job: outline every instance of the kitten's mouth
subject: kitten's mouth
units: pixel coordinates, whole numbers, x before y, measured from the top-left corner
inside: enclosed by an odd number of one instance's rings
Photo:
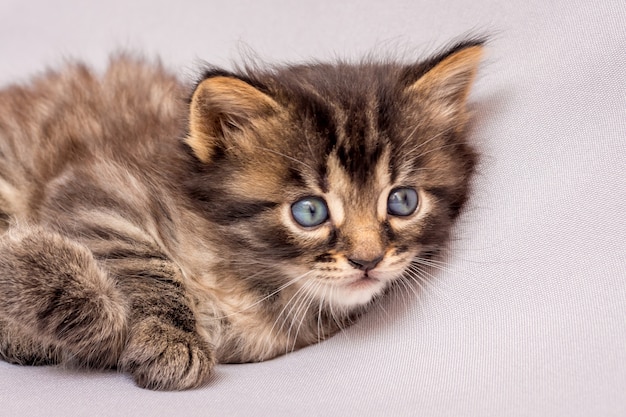
[[[349,283],[348,286],[351,288],[364,288],[370,286],[379,282],[379,280],[373,277],[366,272],[361,276],[361,277]]]

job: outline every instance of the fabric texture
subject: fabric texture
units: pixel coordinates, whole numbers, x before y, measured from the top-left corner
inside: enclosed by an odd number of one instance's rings
[[[325,342],[264,363],[217,366],[212,382],[201,389],[183,392],[151,392],[137,388],[126,375],[65,370],[53,367],[16,367],[0,361],[0,416],[190,415],[239,416],[626,416],[626,2],[614,0],[497,1],[425,0],[287,2],[277,0],[199,1],[195,2],[110,0],[98,3],[67,0],[59,2],[4,0],[0,5],[0,84],[19,81],[62,62],[64,57],[78,57],[102,69],[110,52],[120,48],[142,51],[147,57],[160,55],[164,63],[191,78],[203,60],[225,66],[251,51],[267,62],[277,62],[340,57],[395,56],[408,60],[425,56],[463,34],[491,34],[487,56],[470,99],[475,115],[471,138],[483,154],[471,201],[457,226],[445,267],[432,270],[432,281],[421,290],[399,292],[355,326]]]

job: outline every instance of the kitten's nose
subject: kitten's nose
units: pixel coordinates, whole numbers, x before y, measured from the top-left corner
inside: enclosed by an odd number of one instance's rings
[[[351,266],[355,268],[360,270],[367,271],[372,269],[376,267],[376,266],[383,258],[383,256],[380,256],[376,258],[371,260],[349,259],[348,260]]]

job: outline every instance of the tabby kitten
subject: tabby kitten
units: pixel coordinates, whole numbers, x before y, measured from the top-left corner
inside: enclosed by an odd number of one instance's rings
[[[28,86],[12,86],[0,91],[0,358],[16,364],[63,364],[99,368],[113,368],[129,373],[140,387],[169,390],[195,387],[206,381],[215,363],[262,361],[324,339],[353,322],[395,283],[411,278],[413,271],[442,247],[466,198],[476,155],[466,142],[467,96],[482,54],[482,41],[469,39],[426,61],[410,65],[388,62],[311,64],[231,72],[210,68],[192,91],[159,66],[124,56],[116,57],[104,75],[96,75],[80,64],[37,78]]]

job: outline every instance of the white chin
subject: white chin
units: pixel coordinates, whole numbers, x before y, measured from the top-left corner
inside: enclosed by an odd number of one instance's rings
[[[334,285],[330,288],[321,291],[325,301],[329,303],[334,307],[346,309],[351,309],[368,303],[376,296],[382,293],[387,285],[384,281],[370,279],[370,280],[360,281],[352,284],[344,285]]]

